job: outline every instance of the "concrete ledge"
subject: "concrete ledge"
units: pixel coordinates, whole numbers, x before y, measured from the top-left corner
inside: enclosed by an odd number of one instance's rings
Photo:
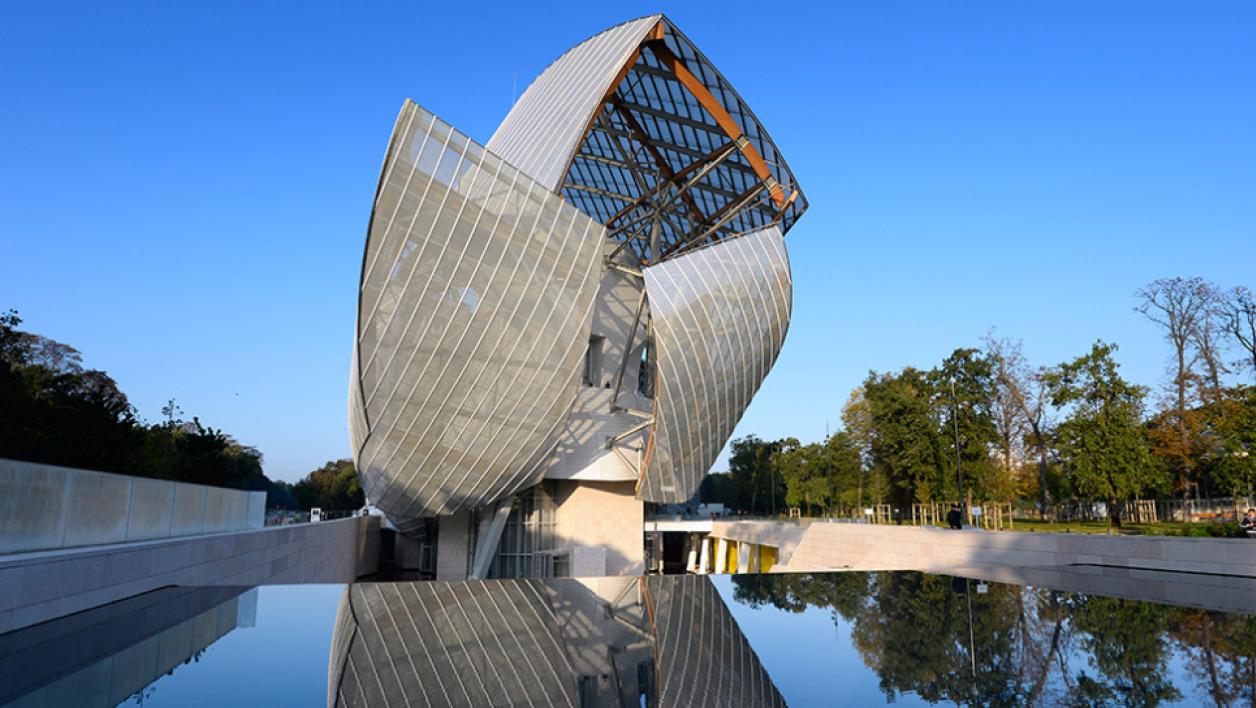
[[[89,548],[16,554],[0,558],[0,634],[165,587],[248,586],[291,583],[346,583],[375,570],[378,557],[378,517],[356,517],[337,521]]]
[[[124,542],[263,528],[266,493],[227,489],[2,459],[0,463],[0,555],[45,550],[112,544]]]
[[[1137,537],[1047,533],[1001,532],[855,524],[816,523],[809,526],[783,570],[916,570],[950,572],[957,568],[995,568],[1018,567],[1045,568],[1099,566],[1185,573],[1256,577],[1256,542],[1244,539],[1205,539],[1143,536]]]

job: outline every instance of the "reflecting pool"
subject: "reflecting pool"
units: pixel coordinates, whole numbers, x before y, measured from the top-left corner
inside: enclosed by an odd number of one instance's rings
[[[1220,609],[1255,601],[1245,579],[1231,583],[1197,578],[1200,600],[1194,608],[1140,601],[1167,584],[1191,582],[1191,576],[1090,570],[1088,580],[1111,590],[1102,594],[911,572],[789,574],[459,582],[356,583],[349,586],[270,586],[258,588],[169,588],[0,637],[0,705],[29,706],[482,706],[486,705],[631,706],[782,706],[845,705],[1084,706],[1253,705],[1256,701],[1256,617]]]

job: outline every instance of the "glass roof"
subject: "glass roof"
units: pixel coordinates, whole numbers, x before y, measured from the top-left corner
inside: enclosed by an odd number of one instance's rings
[[[808,206],[792,173],[755,116],[714,66],[665,18],[645,35],[618,83],[608,92],[566,174],[559,192],[573,205],[607,226],[610,236],[625,243],[645,262],[658,262],[721,239],[775,224],[786,233]]]

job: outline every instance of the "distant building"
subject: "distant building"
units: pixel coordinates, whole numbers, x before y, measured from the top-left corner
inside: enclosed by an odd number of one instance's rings
[[[685,36],[660,14],[615,26],[570,50],[540,74],[483,148],[410,101],[405,102],[391,137],[377,189],[362,267],[349,410],[353,456],[367,496],[403,533],[425,545],[423,560],[441,578],[630,574],[643,572],[643,502],[678,503],[691,499],[776,359],[789,325],[792,285],[783,236],[806,209],[806,202],[772,140],[731,86]]]

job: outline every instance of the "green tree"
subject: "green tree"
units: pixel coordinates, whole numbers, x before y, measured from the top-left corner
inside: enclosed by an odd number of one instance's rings
[[[1204,431],[1205,450],[1201,456],[1199,475],[1211,489],[1236,496],[1256,485],[1256,387],[1240,386],[1221,391],[1219,400],[1202,405],[1191,413],[1199,419]]]
[[[354,465],[351,459],[342,459],[328,462],[322,467],[310,473],[292,487],[292,495],[296,502],[307,509],[317,507],[327,510],[338,510],[347,511],[361,508],[365,503],[365,497]]]
[[[765,442],[754,435],[750,435],[732,441],[729,461],[730,473],[739,490],[745,505],[746,510],[752,513],[761,513],[769,511],[773,508],[780,484],[780,476],[777,472],[775,464],[777,451],[781,448],[781,442]]]
[[[1107,705],[1111,703],[1127,706],[1153,708],[1166,701],[1176,701],[1182,698],[1181,692],[1172,684],[1167,664],[1169,657],[1168,622],[1178,608],[1149,603],[1102,597],[1074,595],[1070,622],[1081,636],[1081,646],[1091,655],[1091,664],[1099,673],[1098,677],[1090,677],[1083,672],[1078,676],[1077,685],[1084,705]]]
[[[1012,494],[1012,481],[1002,475],[990,452],[1000,442],[993,412],[993,402],[996,388],[995,371],[990,361],[978,349],[957,349],[929,376],[934,392],[936,409],[939,413],[941,428],[940,441],[951,473],[957,476],[957,490],[961,494],[971,490],[976,499],[1007,498]],[[961,466],[958,471],[955,466],[957,444]],[[962,480],[963,489],[958,489]]]
[[[1124,501],[1162,482],[1163,475],[1150,454],[1141,423],[1142,401],[1147,389],[1127,382],[1118,375],[1119,364],[1112,358],[1117,346],[1097,342],[1090,353],[1058,367],[1058,371],[1048,376],[1052,392],[1052,404],[1057,407],[1071,406],[1071,413],[1057,428],[1058,449],[1076,493],[1087,500],[1106,499],[1111,526],[1120,528]]]
[[[0,318],[0,457],[65,466],[128,474],[138,461],[136,453],[142,441],[142,431],[138,430],[133,409],[114,381],[103,372],[83,369],[81,355],[73,348],[46,338],[17,330],[21,320],[13,310]]]
[[[710,473],[703,479],[699,489],[699,498],[702,503],[719,503],[724,505],[726,509],[744,509],[739,489],[731,474],[727,472]]]
[[[871,451],[872,463],[878,477],[885,481],[887,494],[893,504],[907,505],[917,501],[944,499],[949,494],[956,499],[958,493],[953,463],[947,464],[943,456],[945,450],[934,405],[936,392],[927,375],[913,368],[907,368],[895,375],[871,372],[863,386],[871,427]]]
[[[84,369],[80,352],[69,345],[16,329],[21,320],[13,310],[0,317],[0,457],[91,470],[219,486],[268,491],[268,503],[288,499],[262,472],[262,454],[254,448],[243,446],[219,430],[202,426],[195,417],[190,423],[176,419],[174,401],[167,408],[167,421],[150,427],[137,420],[133,408],[114,381],[102,371]]]

